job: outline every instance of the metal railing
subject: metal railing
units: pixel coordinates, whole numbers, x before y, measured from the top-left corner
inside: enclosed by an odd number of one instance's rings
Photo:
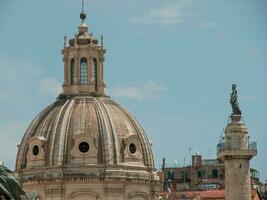
[[[248,143],[247,145],[240,147],[239,143],[238,145],[236,145],[230,142],[222,142],[218,144],[217,145],[217,152],[220,152],[224,150],[240,150],[238,149],[245,150],[257,150],[257,142]]]
[[[202,165],[213,165],[220,164],[219,160],[217,159],[203,159],[202,161]]]

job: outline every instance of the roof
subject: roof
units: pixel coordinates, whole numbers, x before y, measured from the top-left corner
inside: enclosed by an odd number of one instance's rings
[[[214,190],[198,191],[189,191],[181,192],[167,193],[163,193],[159,194],[162,196],[169,197],[173,197],[182,198],[180,197],[186,198],[190,198],[199,197],[202,199],[224,199],[225,197],[225,190],[223,189],[218,189]],[[257,197],[255,196],[258,196],[260,200],[261,198],[257,190],[252,190],[251,193],[251,199],[253,200]]]
[[[150,142],[142,127],[132,114],[131,114],[123,107],[108,97],[93,97],[89,95],[75,95],[77,96],[63,97],[66,99],[59,99],[40,112],[32,122],[26,132],[19,146],[19,150],[17,155],[16,168],[17,171],[25,170],[29,173],[36,173],[40,174],[40,172],[32,172],[31,169],[54,168],[61,169],[62,166],[70,169],[76,166],[95,166],[99,168],[106,166],[116,166],[138,168],[144,171],[154,171],[154,161]],[[85,154],[79,149],[82,142],[88,142],[88,145],[80,148],[90,148],[89,153]],[[130,148],[128,144],[134,143],[137,149],[136,153],[130,154]],[[40,153],[40,158],[34,157],[34,153],[39,156]],[[78,143],[76,149],[76,142]]]

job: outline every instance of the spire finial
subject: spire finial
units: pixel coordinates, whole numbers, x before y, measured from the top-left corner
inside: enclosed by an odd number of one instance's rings
[[[104,45],[104,38],[102,34],[101,36],[101,46],[103,49]]]
[[[67,44],[67,40],[66,42],[67,38],[66,33],[64,36],[64,48],[66,48]]]
[[[84,0],[82,0],[82,13],[81,11],[80,17],[82,21],[83,23],[86,18],[86,14],[84,12]]]
[[[82,13],[84,13],[84,0],[82,0]]]

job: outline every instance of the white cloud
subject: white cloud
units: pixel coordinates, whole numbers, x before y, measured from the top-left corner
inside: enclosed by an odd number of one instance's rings
[[[241,98],[242,100],[247,101],[253,101],[257,99],[256,96],[250,95],[252,96],[245,96]]]
[[[0,53],[0,69],[1,73],[0,86],[0,101],[9,100],[7,99],[14,98],[27,99],[38,92],[42,95],[50,96],[51,95],[58,95],[61,90],[61,85],[59,81],[49,78],[42,79],[42,67],[40,66],[24,60],[16,59],[7,56]]]
[[[26,123],[21,122],[17,121],[11,121],[9,122],[4,124],[0,124],[0,133],[1,137],[0,144],[0,160],[4,162],[5,165],[12,169],[14,168],[16,158],[17,150],[17,145],[20,141],[22,136],[26,129]]]
[[[58,81],[54,79],[50,78],[48,78],[41,80],[39,83],[39,92],[41,95],[48,96],[52,95],[55,96],[61,93],[62,89],[61,88],[61,83]]]
[[[0,69],[1,73],[0,86],[0,101],[2,102],[6,100],[10,100],[12,98],[16,99],[14,98],[27,99],[29,96],[29,94],[32,94],[35,86],[38,81],[38,79],[41,75],[42,69],[39,65],[33,64],[27,61],[19,59],[16,59],[12,57],[4,55],[0,53]]]
[[[256,48],[250,47],[252,48],[247,48],[246,50],[248,54],[252,55],[256,55],[258,52]]]
[[[218,31],[217,34],[219,37],[224,37],[226,33],[226,31],[222,29]]]
[[[148,14],[147,19],[146,17],[147,22],[156,23],[160,23],[165,25],[170,24],[183,23],[184,21],[184,14],[181,10],[185,7],[184,6],[183,4],[177,4],[179,3],[173,4],[167,3],[165,4],[160,6],[160,7],[152,9],[148,12]]]
[[[126,98],[139,100],[148,99],[154,99],[160,96],[165,89],[164,87],[157,83],[153,81],[146,81],[146,82],[129,86],[120,85],[108,91],[112,96]]]
[[[198,27],[202,29],[209,29],[215,27],[215,24],[212,22],[202,22],[198,24]]]
[[[195,18],[204,14],[191,12],[190,13],[189,8],[193,3],[194,2],[191,0],[178,0],[174,1],[170,0],[162,4],[147,11],[143,16],[133,17],[129,18],[130,23],[134,24],[141,23],[148,23],[152,24],[155,23],[163,25],[180,24],[190,20],[197,20],[197,18]]]
[[[8,97],[8,95],[6,93],[0,92],[0,101],[6,100]]]

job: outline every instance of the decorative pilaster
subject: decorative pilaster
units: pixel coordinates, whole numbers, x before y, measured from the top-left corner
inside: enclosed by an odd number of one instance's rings
[[[68,58],[66,57],[63,58],[64,66],[64,81],[63,85],[69,85],[68,76],[68,66],[69,68],[68,63]]]
[[[77,56],[77,85],[81,84],[80,83],[80,69],[81,71],[80,66],[80,62],[81,64],[80,59],[81,59],[80,56]]]
[[[93,59],[91,55],[89,57],[89,77],[88,75],[89,79],[89,82],[90,84],[94,84],[93,71]]]

